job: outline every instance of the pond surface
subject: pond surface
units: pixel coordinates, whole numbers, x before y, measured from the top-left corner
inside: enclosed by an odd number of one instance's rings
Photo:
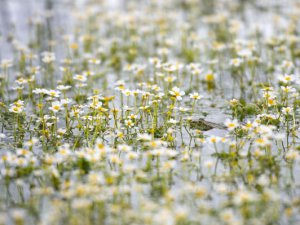
[[[97,0],[0,0],[0,191],[0,224],[161,224],[165,225],[220,224],[300,224],[299,112],[300,4],[295,0],[276,1],[224,0],[111,1]]]

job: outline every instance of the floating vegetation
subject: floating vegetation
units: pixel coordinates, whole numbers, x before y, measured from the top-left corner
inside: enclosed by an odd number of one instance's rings
[[[295,0],[275,1],[253,0],[162,0],[141,1],[67,0],[1,0],[0,5],[0,205],[0,224],[33,225],[69,224],[74,225],[106,224],[119,225],[191,225],[206,224],[243,225],[300,224],[300,145],[299,141],[300,97],[300,69],[300,3]]]
[[[194,119],[196,120],[189,119],[187,123],[190,125],[190,128],[199,130],[203,131],[207,131],[213,129],[226,129],[226,126],[221,125],[223,124],[212,123],[214,122],[205,121],[204,119],[198,118],[200,119]],[[231,125],[234,126],[234,124]]]

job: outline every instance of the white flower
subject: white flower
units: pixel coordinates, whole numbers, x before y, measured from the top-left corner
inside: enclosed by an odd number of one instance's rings
[[[86,87],[88,85],[85,83],[79,83],[74,86],[78,88]]]
[[[62,105],[66,105],[72,102],[73,100],[69,98],[64,98],[66,99],[62,99],[61,102]]]
[[[37,88],[32,91],[32,92],[36,94],[47,94],[48,91],[45,89],[44,89]]]
[[[20,85],[28,83],[28,80],[21,77],[20,79],[19,77],[19,79],[15,81],[18,85]]]
[[[209,143],[214,143],[212,144],[219,142],[220,141],[220,137],[214,136],[210,136],[212,137],[208,137],[207,140]]]
[[[290,150],[286,153],[286,159],[291,160],[298,160],[300,157],[299,152],[295,150],[292,149]]]
[[[187,69],[192,70],[200,70],[200,64],[198,63],[189,63],[191,64],[187,65]]]
[[[165,82],[170,83],[174,82],[177,78],[174,76],[166,76],[164,79]]]
[[[292,115],[293,113],[293,109],[290,107],[283,107],[281,111],[284,115]]]
[[[180,107],[177,109],[181,112],[183,112],[183,113],[188,111],[189,109],[190,108]]]
[[[228,224],[232,224],[235,219],[235,216],[233,210],[229,209],[226,209],[222,211],[220,215],[220,216],[225,223]]]
[[[87,79],[88,78],[84,75],[80,75],[78,74],[74,76],[74,80],[80,81],[81,82],[85,82]]]
[[[155,65],[161,63],[161,60],[155,57],[151,58],[149,58],[149,61],[150,63]]]
[[[264,147],[270,145],[270,140],[269,140],[265,137],[261,138],[259,138],[255,139],[255,145],[259,146],[260,147]]]
[[[3,68],[8,68],[13,66],[12,60],[4,59],[1,61],[0,67]]]
[[[270,182],[269,177],[264,174],[262,175],[257,179],[257,183],[262,186],[266,186],[269,185]]]
[[[235,193],[233,201],[236,205],[240,205],[244,203],[255,201],[257,198],[257,196],[253,193],[249,191],[243,190],[239,190]]]
[[[244,61],[240,58],[235,58],[230,60],[230,65],[235,67],[239,67],[243,62]]]
[[[117,146],[117,149],[122,152],[128,152],[132,150],[132,147],[128,145],[124,144],[121,144]]]
[[[239,100],[235,99],[231,99],[233,100],[230,100],[229,104],[230,102],[230,106],[234,107],[238,105],[239,104]]]
[[[146,141],[150,141],[152,139],[151,135],[145,133],[143,134],[138,134],[137,137],[138,140]]]
[[[286,93],[289,93],[296,92],[296,89],[290,86],[281,86],[281,90]]]
[[[190,94],[189,94],[191,99],[198,100],[202,98],[204,96],[198,95],[200,94],[195,92]]]
[[[132,120],[125,120],[125,122],[124,122],[126,126],[131,128],[134,127],[134,124]]]
[[[237,52],[237,54],[241,57],[248,58],[252,56],[252,51],[250,49],[244,48],[246,49],[243,49]]]
[[[32,146],[38,142],[38,139],[33,137],[33,138],[23,144],[26,146],[27,146],[31,147]]]
[[[168,120],[168,124],[169,123],[174,125],[179,122],[175,121],[177,120],[171,118],[172,119]]]
[[[42,61],[45,63],[50,63],[54,61],[55,61],[56,58],[54,53],[50,52],[43,52],[42,55],[43,56]]]
[[[58,134],[62,135],[66,133],[67,130],[62,128],[60,128],[57,130]]]
[[[25,108],[14,105],[12,105],[9,109],[9,111],[14,113],[19,114],[24,111],[22,110]]]
[[[169,91],[170,95],[174,97],[178,100],[180,100],[178,101],[182,100],[182,96],[186,95],[185,94],[185,92],[180,90],[178,87],[173,87],[171,91]]]
[[[96,74],[92,71],[85,71],[84,70],[83,75],[87,77],[92,76],[93,76]]]
[[[83,198],[76,198],[78,199],[74,199],[72,202],[72,208],[77,209],[85,209],[91,206],[92,204],[91,200]]]
[[[101,63],[101,60],[94,58],[93,58],[89,60],[89,63],[93,64],[98,65]]]
[[[125,90],[122,91],[122,92],[125,96],[129,97],[127,96],[132,96],[133,94],[133,92],[131,90],[127,89]]]
[[[61,110],[61,106],[62,106],[61,102],[55,101],[56,102],[52,102],[52,106],[50,107],[48,108],[55,113],[56,113]]]
[[[48,95],[52,97],[59,97],[60,93],[60,91],[52,90],[48,90],[47,92],[47,96]]]
[[[70,85],[64,86],[66,85],[59,85],[58,84],[57,89],[63,91],[70,89],[72,87]]]
[[[205,163],[204,161],[204,166],[209,169],[210,169],[215,165],[213,161],[209,160],[208,159]]]
[[[284,60],[280,66],[279,67],[284,70],[288,70],[287,69],[289,70],[295,67],[294,66],[294,65],[292,61],[290,61]]]
[[[24,102],[20,100],[17,101],[10,105],[9,111],[14,113],[19,114],[23,112],[24,108]]]
[[[226,119],[225,124],[224,122],[225,125],[228,129],[230,131],[234,130],[235,128],[239,126],[238,122],[235,118],[234,120]]]
[[[286,75],[282,75],[278,77],[279,81],[280,81],[286,84],[294,81],[295,80],[295,76],[294,75],[284,74]]]

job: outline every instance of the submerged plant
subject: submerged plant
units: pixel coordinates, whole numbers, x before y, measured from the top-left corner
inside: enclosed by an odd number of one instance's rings
[[[300,157],[299,132],[300,105],[299,94],[299,4],[295,1],[272,3],[257,1],[202,0],[198,1],[116,1],[115,5],[110,1],[100,1],[96,0],[77,2],[47,0],[37,4],[30,15],[28,26],[19,26],[24,19],[16,15],[15,28],[3,33],[5,38],[1,39],[0,86],[0,185],[2,192],[0,200],[0,224],[162,224],[179,225],[214,224],[298,224],[300,207],[298,170]],[[8,4],[23,6],[24,0]],[[47,10],[40,8],[44,2]]]

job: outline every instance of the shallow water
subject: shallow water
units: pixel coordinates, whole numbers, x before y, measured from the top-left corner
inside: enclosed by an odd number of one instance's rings
[[[2,35],[0,41],[0,59],[12,59],[14,55],[12,43],[6,40],[12,36],[14,41],[26,44],[36,39],[33,27],[28,24],[29,19],[40,24],[42,28],[40,39],[41,46],[33,51],[38,55],[49,49],[49,41],[53,40],[57,41],[51,51],[55,52],[57,59],[54,66],[61,66],[61,60],[71,54],[63,41],[64,35],[73,34],[75,28],[80,28],[82,32],[88,30],[88,23],[80,24],[79,18],[87,16],[87,10],[91,15],[95,12],[109,11],[106,21],[115,24],[112,19],[114,14],[123,15],[125,20],[130,21],[130,16],[137,15],[135,19],[137,24],[142,17],[143,19],[144,8],[129,15],[127,9],[131,7],[124,1],[109,1],[99,6],[84,0],[73,1],[45,0],[41,1],[31,0],[0,0],[0,30]],[[251,188],[261,194],[261,190],[250,185],[247,179],[248,173],[253,166],[245,155],[238,159],[238,167],[219,157],[214,155],[216,147],[211,143],[199,143],[195,144],[196,140],[190,141],[190,137],[186,130],[178,124],[174,132],[176,136],[174,149],[181,157],[182,152],[187,149],[196,155],[191,154],[187,164],[181,162],[181,158],[175,158],[176,163],[174,177],[170,179],[169,190],[174,199],[170,211],[180,208],[182,203],[188,210],[190,218],[199,213],[198,208],[205,207],[217,211],[202,214],[203,224],[218,224],[218,220],[213,219],[213,214],[219,215],[226,206],[227,197],[217,192],[215,186],[225,183],[234,193],[241,188]],[[37,201],[38,216],[34,215],[26,216],[26,224],[33,224],[44,219],[46,224],[51,224],[52,213],[56,212],[56,207],[52,200],[57,199],[64,201],[66,197],[62,191],[38,200],[33,191],[34,187],[47,186],[47,175],[43,184],[44,174],[38,179],[31,174],[27,177],[12,181],[5,185],[5,179],[1,180],[1,189],[6,191],[1,192],[1,211],[8,214],[11,222],[11,210],[15,208],[26,208],[27,201]],[[194,118],[198,117],[216,123],[223,124],[226,119],[232,117],[228,108],[228,101],[233,98],[238,98],[242,96],[247,100],[252,100],[253,96],[250,90],[243,95],[238,86],[234,84],[234,78],[229,70],[218,68],[220,82],[215,90],[208,90],[203,83],[193,90],[200,92],[204,97],[195,109]],[[236,14],[234,19],[243,20],[242,29],[238,34],[238,38],[249,38],[249,30],[258,27],[264,38],[270,37],[278,32],[274,16],[280,14],[286,15],[295,11],[291,7],[294,1],[277,1],[258,1],[258,5],[266,5],[266,9],[260,9],[252,5],[245,8],[244,14]],[[284,160],[282,155],[277,155],[279,147],[272,143],[273,154],[278,156],[279,180],[278,185],[265,185],[279,196],[280,201],[268,202],[266,209],[266,222],[269,214],[283,214],[285,204],[290,205],[300,194],[300,168],[298,163],[291,165]],[[128,175],[129,182],[123,181],[119,188],[129,188],[131,193],[130,200],[131,208],[141,215],[152,210],[145,210],[141,208],[142,202],[153,200],[153,204],[165,204],[166,199],[152,196],[152,186],[148,184],[137,185],[135,180],[131,182],[132,176]],[[125,72],[114,71],[110,66],[105,65],[96,69],[99,73],[103,72],[108,86],[102,92],[114,96],[115,81],[123,77],[131,90],[137,88],[136,81]],[[208,191],[208,198],[197,201],[185,202],[183,192],[189,184],[195,184],[205,187]],[[107,30],[112,29],[108,24],[102,31],[100,23],[93,32],[97,33],[103,40],[98,47],[106,48],[106,38],[111,40],[115,38],[119,41],[129,41],[125,40],[118,40],[118,34],[111,34]],[[13,140],[13,130],[2,130],[9,137],[1,139],[1,155],[14,151]],[[87,181],[84,175],[78,177],[73,170],[62,173],[62,180],[73,176],[75,185],[83,184]],[[97,195],[109,203],[114,199],[109,186],[103,185],[103,189]],[[206,137],[215,136],[226,137],[230,134],[227,130],[213,129],[202,133]],[[208,26],[201,24],[197,30],[204,42],[209,42]],[[42,165],[43,151],[40,143],[35,146],[33,151]],[[179,81],[185,91],[196,82],[189,83],[183,76]],[[263,74],[263,69],[261,68],[261,75],[257,79],[261,82],[277,83]],[[176,18],[188,18],[188,11],[183,13],[172,10],[168,17],[173,13]],[[290,220],[280,215],[277,224],[290,224]],[[217,144],[218,151],[229,152],[226,146],[222,143]],[[111,216],[105,220],[106,224],[121,224],[114,221],[115,217]],[[274,171],[266,167],[262,175],[271,176]],[[13,68],[10,79],[11,85],[15,78],[17,68]],[[253,219],[247,224],[268,224],[262,219],[257,222]],[[182,60],[181,56],[175,55],[179,50],[175,48],[172,60]],[[102,89],[104,78],[97,82],[91,84]],[[227,57],[226,53],[218,58],[222,65],[226,67],[226,63],[222,63]],[[147,59],[142,56],[135,61],[147,65]],[[154,168],[152,172],[146,173],[149,180],[158,171]],[[114,103],[116,107],[121,106],[121,100],[118,95]],[[145,158],[137,162],[134,166],[139,167],[145,164]],[[41,87],[46,86],[40,73],[38,77]],[[268,61],[268,53],[264,51],[261,55],[263,60]],[[113,145],[108,133],[105,137],[108,145]],[[206,62],[209,55],[199,56],[199,60]],[[172,36],[171,42],[179,42],[180,37]],[[281,17],[279,24],[284,27],[287,22]],[[295,215],[292,221],[299,222],[299,215]],[[21,180],[22,189],[18,189],[16,183]],[[83,134],[74,130],[74,136],[82,136]],[[57,70],[54,76],[58,78],[62,74]],[[140,5],[144,7],[151,3],[146,1]],[[17,98],[17,93],[12,93],[11,99]],[[140,192],[135,191],[135,186],[144,190]],[[63,141],[74,144],[75,139]],[[209,63],[203,63],[205,68],[210,68]],[[178,111],[175,120],[181,120]],[[104,169],[110,172],[117,172],[118,168],[114,170]],[[95,172],[102,173],[101,169],[95,168]],[[181,104],[190,106],[187,100]],[[254,120],[255,116],[250,116],[246,119]],[[25,140],[30,138],[29,133],[26,133]],[[294,210],[300,210],[295,202]],[[65,127],[63,120],[58,126]],[[84,56],[93,54],[81,52]],[[74,35],[70,39],[80,39]],[[253,165],[259,167],[254,159]],[[58,222],[63,225],[64,218]],[[30,106],[27,113],[32,113]],[[6,166],[2,163],[0,170]],[[163,118],[160,118],[161,123],[165,122]],[[198,154],[201,160],[196,161]],[[129,106],[135,103],[129,101]],[[145,70],[150,74],[151,69]],[[131,165],[124,159],[125,164]],[[246,146],[242,151],[246,153]],[[120,213],[117,217],[123,218]],[[170,160],[166,157],[163,161]],[[236,218],[241,218],[240,213]],[[138,153],[144,150],[138,149]],[[196,221],[192,224],[200,224]],[[44,170],[45,174],[50,172]],[[33,129],[33,124],[29,129]],[[108,206],[108,211],[112,209]],[[90,5],[90,9],[86,10]]]

